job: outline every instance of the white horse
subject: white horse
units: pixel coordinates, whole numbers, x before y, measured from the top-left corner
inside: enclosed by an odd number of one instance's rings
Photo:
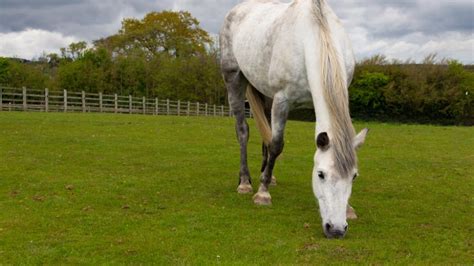
[[[317,150],[314,157],[313,190],[318,200],[324,232],[327,237],[344,237],[347,231],[347,212],[353,209],[347,204],[352,190],[352,183],[358,174],[356,150],[365,140],[368,130],[364,129],[356,136],[349,113],[348,88],[354,71],[355,61],[349,40],[340,22],[325,0],[295,0],[289,4],[271,0],[248,0],[238,5],[230,11],[226,18],[220,34],[221,58],[221,66],[228,92],[229,101],[236,119],[236,130],[241,149],[241,163],[238,193],[252,193],[251,180],[247,163],[247,145],[249,130],[245,117],[245,94],[249,100],[256,122],[263,139],[263,156],[261,184],[253,199],[256,204],[265,205],[271,204],[271,197],[268,190],[272,180],[272,174],[276,159],[283,150],[283,136],[289,110],[296,105],[312,101],[316,112],[316,138]]]

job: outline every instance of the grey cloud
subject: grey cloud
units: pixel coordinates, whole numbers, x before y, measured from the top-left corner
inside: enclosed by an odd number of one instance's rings
[[[61,1],[57,0],[38,1],[24,0],[15,1],[9,0],[0,0],[0,32],[12,32],[21,31],[27,28],[32,28],[58,32],[67,35],[72,35],[89,40],[102,37],[106,34],[110,34],[117,30],[120,25],[120,20],[124,17],[137,16],[141,16],[146,13],[155,10],[161,10],[165,8],[171,8],[172,4],[172,0],[158,1],[141,0],[129,1],[124,1],[104,0],[100,1],[86,0]],[[115,29],[111,31],[112,23]]]
[[[0,0],[0,32],[11,32],[20,31],[26,28],[34,28],[55,31],[68,35],[79,35],[79,37],[91,38],[110,33],[107,25],[116,23],[124,16],[140,16],[153,10],[170,9],[176,7],[183,10],[188,10],[201,21],[204,28],[213,33],[217,33],[227,11],[233,6],[240,2],[240,0],[159,0],[155,1],[145,0],[128,1],[124,0],[104,0],[100,1],[88,0]],[[445,0],[441,1],[413,0],[408,1],[382,0],[331,0],[330,3],[343,20],[348,21],[348,27],[356,26],[366,28],[377,37],[395,37],[415,32],[436,33],[448,31],[455,31],[472,32],[473,26],[474,6],[471,1],[462,0],[454,1]],[[404,20],[393,24],[384,22],[384,17],[386,10],[393,10],[404,15]],[[101,31],[101,26],[105,27]]]
[[[395,38],[411,34],[414,32],[422,32],[426,34],[439,34],[454,31],[466,33],[472,32],[474,27],[474,4],[470,1],[463,0],[451,1],[450,0],[438,1],[417,0],[413,1],[388,1],[366,0],[362,6],[360,1],[353,1],[337,0],[332,2],[335,10],[347,23],[347,27],[363,27],[369,30],[374,37],[379,38]],[[390,11],[401,15],[400,20],[396,21],[392,21],[387,15]]]
[[[182,10],[187,10],[191,12],[194,16],[200,20],[203,27],[207,30],[212,33],[218,33],[223,22],[225,16],[230,9],[234,6],[243,1],[240,0],[227,0],[223,1],[207,0],[179,0],[175,1],[178,8]]]
[[[61,33],[62,35],[90,41],[115,33],[120,27],[120,21],[126,17],[143,17],[147,12],[169,9],[187,10],[200,20],[203,28],[214,34],[218,32],[226,13],[242,0],[0,0],[0,33],[21,32],[28,28]],[[458,40],[467,41],[472,40],[474,25],[474,5],[471,0],[327,0],[338,15],[343,21],[347,30],[359,47],[369,47],[373,43],[380,43],[372,52],[391,52],[377,49],[388,49],[381,43],[389,43],[404,42],[421,47],[431,40],[445,41],[441,36],[457,36]],[[463,55],[469,57],[469,48],[463,48]],[[473,61],[474,53],[471,48],[471,54],[467,61]],[[291,0],[280,0],[287,3]],[[470,46],[464,42],[464,47]]]
[[[44,0],[40,1],[36,0],[1,0],[0,2],[1,6],[7,8],[5,7],[11,8],[28,6],[32,8],[50,6],[67,5],[71,4],[75,4],[83,2],[82,0],[70,0],[66,1],[62,0]]]

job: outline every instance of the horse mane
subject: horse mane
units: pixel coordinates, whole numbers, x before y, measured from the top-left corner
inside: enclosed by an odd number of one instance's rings
[[[335,162],[335,167],[343,177],[348,176],[357,162],[355,150],[352,143],[355,135],[355,131],[351,121],[348,96],[347,81],[341,63],[340,57],[331,36],[331,32],[325,11],[327,5],[325,0],[313,0],[313,12],[317,22],[320,27],[321,51],[322,81],[325,101],[328,107],[329,113],[331,120],[330,125],[331,131],[329,136]]]

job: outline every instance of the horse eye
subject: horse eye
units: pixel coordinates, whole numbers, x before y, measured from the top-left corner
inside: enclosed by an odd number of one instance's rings
[[[326,179],[325,178],[325,176],[323,172],[319,171],[318,173],[318,177],[322,180]]]

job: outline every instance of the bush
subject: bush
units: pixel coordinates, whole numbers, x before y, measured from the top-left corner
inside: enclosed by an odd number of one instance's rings
[[[369,117],[379,115],[383,115],[385,110],[385,104],[384,91],[386,86],[389,82],[389,78],[383,73],[378,73],[364,72],[355,80],[350,88],[350,106],[352,114],[361,117]]]
[[[392,120],[406,122],[422,122],[450,124],[460,124],[473,125],[473,117],[472,106],[474,83],[474,73],[466,69],[458,61],[450,61],[447,65],[431,63],[427,64],[410,64],[406,65],[394,64],[377,65],[369,64],[361,64],[357,66],[354,80],[350,89],[351,112],[355,118],[369,118],[381,120]]]
[[[404,122],[474,125],[474,114],[472,109],[474,90],[474,72],[465,67],[457,61],[451,61],[446,64],[427,63],[423,64],[389,64],[384,61],[383,65],[379,60],[369,60],[358,65],[355,72],[354,79],[349,89],[350,94],[349,98],[352,117],[358,119],[385,120]],[[296,110],[291,112],[290,118],[299,120],[314,121],[314,110]]]

